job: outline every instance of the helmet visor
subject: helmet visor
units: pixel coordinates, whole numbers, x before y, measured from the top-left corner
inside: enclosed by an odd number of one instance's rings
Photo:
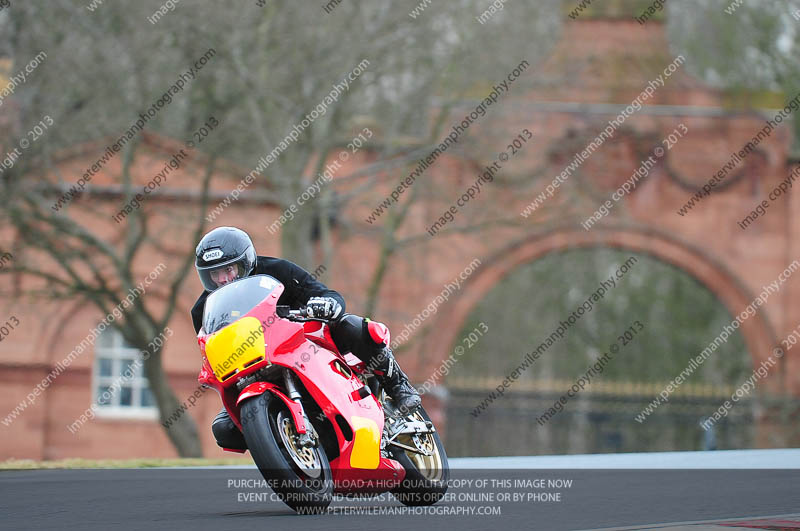
[[[248,260],[246,256],[242,256],[226,263],[214,265],[207,268],[198,268],[198,273],[201,281],[204,287],[207,291],[213,291],[224,285],[244,277],[247,271],[245,264]]]

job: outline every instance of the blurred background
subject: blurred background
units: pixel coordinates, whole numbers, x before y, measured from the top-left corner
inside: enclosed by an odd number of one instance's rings
[[[783,273],[800,255],[796,188],[772,192],[799,171],[800,3],[783,0],[617,0],[330,2],[27,1],[7,0],[0,12],[0,458],[222,457],[209,428],[221,401],[207,392],[190,404],[201,360],[188,311],[202,290],[193,266],[195,244],[216,226],[236,226],[250,233],[259,254],[292,259],[345,297],[348,311],[387,323],[397,341],[395,354],[423,395],[451,456],[524,455],[788,447],[800,445],[800,351],[791,335],[800,325],[800,276]],[[782,282],[675,390],[646,416],[637,416],[781,274]],[[559,412],[539,420],[613,344],[619,351]],[[749,391],[708,430],[700,426],[750,379]],[[496,399],[486,400],[548,337],[537,361],[525,367]],[[589,299],[593,302],[556,339],[552,333]],[[711,196],[695,195],[722,170]],[[609,199],[608,214],[583,225]],[[616,190],[635,177],[619,201]],[[770,119],[776,126],[756,139]]]

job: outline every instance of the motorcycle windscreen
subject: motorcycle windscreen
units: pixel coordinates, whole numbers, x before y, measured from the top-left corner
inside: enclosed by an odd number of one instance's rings
[[[212,334],[239,320],[270,295],[281,283],[276,279],[267,275],[257,275],[234,281],[212,292],[206,300],[202,324],[205,334]]]

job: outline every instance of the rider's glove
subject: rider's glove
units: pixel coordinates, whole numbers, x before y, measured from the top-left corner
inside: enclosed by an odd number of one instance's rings
[[[329,297],[311,297],[306,304],[309,315],[311,317],[322,319],[337,319],[342,312],[342,306],[336,299]]]

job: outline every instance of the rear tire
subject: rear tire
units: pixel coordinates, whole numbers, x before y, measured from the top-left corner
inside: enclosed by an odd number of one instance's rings
[[[331,502],[333,487],[332,474],[327,457],[319,440],[315,446],[303,448],[296,444],[297,433],[289,410],[281,400],[270,393],[270,391],[242,402],[241,410],[242,428],[248,447],[259,470],[270,486],[287,505],[301,514],[318,514],[323,512]]]
[[[423,448],[431,452],[432,456],[426,456],[413,452],[390,446],[389,450],[392,457],[402,465],[406,472],[404,480],[392,493],[398,501],[407,506],[427,506],[432,505],[441,500],[448,488],[449,473],[449,466],[445,450],[437,431],[431,434],[417,435]],[[430,417],[421,405],[410,417],[416,420],[430,421]],[[411,435],[402,435],[397,438],[398,442],[413,447],[417,446]]]

